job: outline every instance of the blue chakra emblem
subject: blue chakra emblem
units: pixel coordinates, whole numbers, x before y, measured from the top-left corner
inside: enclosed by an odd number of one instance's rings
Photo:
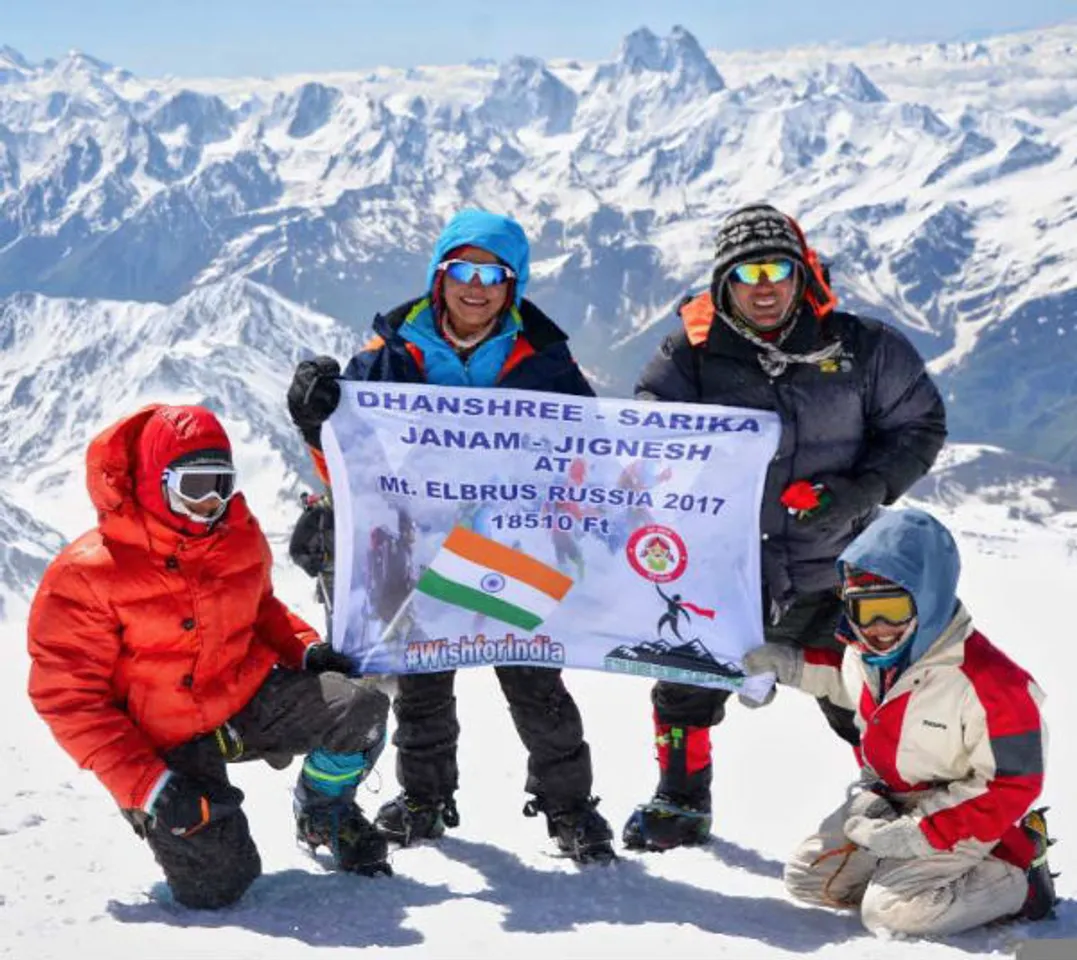
[[[480,582],[480,586],[483,591],[487,593],[494,594],[501,592],[504,588],[506,584],[505,578],[500,574],[495,572],[491,572],[484,575]]]

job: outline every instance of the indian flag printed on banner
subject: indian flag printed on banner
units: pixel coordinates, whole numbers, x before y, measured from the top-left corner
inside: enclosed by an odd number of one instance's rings
[[[452,529],[432,561],[416,583],[416,591],[438,600],[482,614],[524,630],[533,630],[552,614],[573,585],[573,580],[551,567],[522,552],[512,549],[458,525]]]

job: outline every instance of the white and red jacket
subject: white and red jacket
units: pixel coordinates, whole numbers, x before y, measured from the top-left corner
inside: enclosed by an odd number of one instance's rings
[[[1033,858],[1031,842],[1016,825],[1042,792],[1047,736],[1040,710],[1043,695],[1032,678],[974,628],[969,615],[961,605],[939,637],[880,694],[887,679],[885,672],[866,663],[859,650],[851,646],[841,653],[806,648],[803,674],[798,686],[813,695],[855,710],[866,777],[884,782],[904,813],[917,818],[924,836],[936,850],[965,849],[992,852],[1023,867]]]

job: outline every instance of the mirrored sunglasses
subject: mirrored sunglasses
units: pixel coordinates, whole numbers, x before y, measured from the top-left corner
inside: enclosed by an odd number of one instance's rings
[[[438,270],[460,283],[468,284],[477,276],[482,286],[488,286],[504,284],[516,276],[515,272],[508,267],[501,264],[481,264],[463,260],[447,260],[438,265]]]
[[[733,268],[732,275],[737,282],[749,285],[757,285],[765,279],[773,284],[791,277],[794,267],[793,261],[785,259],[772,262],[752,263],[745,263],[739,264]]]
[[[165,469],[163,480],[167,489],[189,503],[202,503],[213,497],[226,504],[236,492],[236,471],[233,467],[220,464],[203,464]]]
[[[845,610],[851,622],[862,628],[869,627],[880,621],[896,627],[907,625],[916,615],[915,604],[911,595],[903,590],[847,592],[844,597]]]

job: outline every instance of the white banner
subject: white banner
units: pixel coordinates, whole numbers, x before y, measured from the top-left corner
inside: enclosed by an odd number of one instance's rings
[[[359,662],[364,673],[430,672],[468,666],[509,665],[585,667],[742,691],[760,697],[770,682],[746,679],[738,664],[743,653],[762,642],[759,518],[764,476],[778,444],[780,424],[776,414],[740,408],[588,398],[505,390],[343,382],[341,403],[322,433],[336,509],[333,644]]]

